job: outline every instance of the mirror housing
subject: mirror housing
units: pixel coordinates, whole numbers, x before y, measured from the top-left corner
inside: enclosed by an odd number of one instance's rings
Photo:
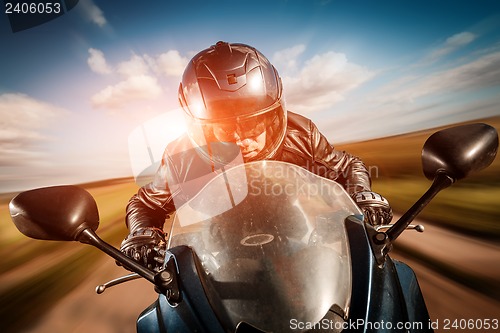
[[[93,197],[85,190],[79,187],[66,185],[41,188],[27,191],[19,194],[10,201],[9,208],[11,217],[14,223],[21,233],[31,238],[47,240],[78,241],[83,230],[88,229],[97,230],[99,223],[99,217],[97,205]]]
[[[181,300],[179,289],[176,278],[172,278],[176,273],[175,268],[167,267],[159,272],[152,271],[133,259],[128,257],[120,251],[104,241],[95,233],[99,225],[99,217],[97,205],[90,193],[80,187],[67,185],[41,188],[20,193],[10,201],[9,207],[12,220],[21,233],[32,238],[44,240],[75,241],[94,246],[110,256],[129,270],[135,272],[157,286],[161,293],[166,295],[168,299],[176,302]]]
[[[452,185],[456,181],[464,178],[470,174],[485,168],[491,164],[495,158],[498,148],[498,134],[495,128],[489,125],[481,123],[475,123],[448,128],[435,133],[426,140],[422,152],[422,165],[425,176],[433,182],[428,190],[422,196],[407,212],[384,233],[380,232],[375,235],[374,243],[380,248],[374,252],[379,253],[377,261],[381,262],[391,248],[392,244],[429,202],[442,190]]]
[[[433,180],[438,173],[444,173],[455,181],[465,178],[470,174],[476,172],[485,168],[491,164],[495,158],[498,148],[498,135],[496,129],[489,125],[481,123],[474,123],[445,129],[437,132],[430,136],[425,143],[422,152],[422,163],[424,174],[428,179]]]

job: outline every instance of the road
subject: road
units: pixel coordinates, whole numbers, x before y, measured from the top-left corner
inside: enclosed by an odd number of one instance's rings
[[[407,230],[396,242],[406,250],[415,251],[434,259],[431,264],[411,257],[396,250],[392,255],[393,258],[400,259],[410,265],[416,272],[432,320],[439,323],[437,332],[449,332],[454,330],[444,330],[444,324],[449,320],[469,320],[500,319],[500,300],[498,296],[498,286],[500,282],[500,244],[480,240],[426,223],[424,233]],[[467,331],[482,332],[492,332],[492,330],[476,329]],[[488,284],[496,288],[494,292],[487,292]],[[438,261],[446,264],[446,268],[436,264]],[[443,272],[453,273],[444,277]]]
[[[98,295],[95,291],[96,286],[109,280],[130,273],[115,265],[114,260],[104,257],[99,265],[100,269],[89,278],[83,281],[81,285],[63,298],[44,316],[37,322],[32,323],[32,327],[23,332],[40,333],[69,332],[76,333],[129,333],[136,332],[135,323],[138,316],[145,308],[155,301],[157,296],[151,284],[145,280],[139,279],[107,289],[103,294]]]

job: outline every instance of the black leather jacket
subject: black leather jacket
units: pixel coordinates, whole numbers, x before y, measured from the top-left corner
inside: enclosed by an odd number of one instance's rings
[[[177,206],[196,193],[206,182],[208,177],[219,172],[202,160],[195,150],[187,136],[182,136],[167,146],[159,169],[153,182],[140,188],[137,194],[131,198],[127,207],[126,222],[130,232],[145,227],[154,227],[162,229],[168,215],[174,212]],[[273,159],[291,163],[302,167],[320,176],[337,181],[351,194],[361,191],[370,191],[370,178],[366,167],[360,159],[343,151],[336,150],[319,131],[312,121],[295,113],[287,112],[287,132],[281,149]]]

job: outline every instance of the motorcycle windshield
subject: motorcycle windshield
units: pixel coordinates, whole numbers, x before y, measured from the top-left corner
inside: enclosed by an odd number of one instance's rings
[[[301,328],[320,322],[331,309],[341,317],[347,317],[351,293],[351,263],[348,242],[344,224],[345,217],[352,215],[362,216],[362,212],[338,183],[315,175],[300,167],[288,163],[273,161],[260,161],[240,165],[223,172],[210,181],[196,196],[178,209],[173,222],[169,246],[186,245],[192,248],[199,259],[201,275],[207,296],[221,322],[230,329],[244,322],[264,331],[280,332],[292,330],[301,332]]]

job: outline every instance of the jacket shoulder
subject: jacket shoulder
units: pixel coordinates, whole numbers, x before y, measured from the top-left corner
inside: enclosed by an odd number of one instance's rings
[[[287,114],[287,129],[286,134],[282,148],[281,159],[287,162],[291,162],[295,164],[302,165],[312,159],[314,147],[313,146],[313,134],[315,126],[311,120],[301,115],[288,111]]]
[[[311,130],[315,127],[314,123],[308,118],[306,117],[290,111],[287,111],[287,128],[288,132],[295,134],[300,134],[308,136],[311,134]]]

